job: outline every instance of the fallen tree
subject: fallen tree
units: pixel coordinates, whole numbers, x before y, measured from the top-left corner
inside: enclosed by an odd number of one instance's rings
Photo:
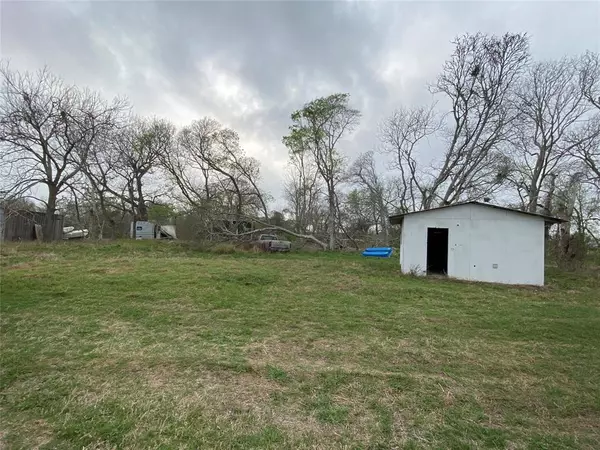
[[[320,246],[325,251],[328,247],[327,243],[324,242],[312,235],[303,234],[295,232],[283,227],[269,224],[265,222],[258,220],[254,218],[245,218],[248,220],[259,224],[265,226],[262,228],[245,232],[238,233],[234,233],[228,230],[224,230],[221,234],[231,237],[238,237],[245,236],[262,233],[270,231],[279,231],[292,236],[314,242]]]

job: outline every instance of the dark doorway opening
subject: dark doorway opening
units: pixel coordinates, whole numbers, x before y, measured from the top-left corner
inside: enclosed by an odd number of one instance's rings
[[[427,228],[427,274],[440,274],[447,275],[448,263],[448,228]]]

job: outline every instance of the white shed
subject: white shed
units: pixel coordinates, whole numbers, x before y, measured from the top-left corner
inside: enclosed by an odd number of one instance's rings
[[[511,284],[544,285],[544,260],[545,226],[561,222],[561,219],[478,202],[468,202],[438,208],[392,216],[389,222],[402,225],[400,256],[401,269],[403,273],[415,273],[421,275],[436,273],[460,279]]]

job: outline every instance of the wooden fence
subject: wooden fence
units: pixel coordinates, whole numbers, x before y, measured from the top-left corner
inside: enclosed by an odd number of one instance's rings
[[[17,210],[6,210],[0,207],[0,239],[8,242],[13,241],[26,241],[35,240],[38,238],[40,230],[44,230],[46,222],[46,213],[44,212]],[[63,234],[63,230],[64,216],[56,214],[52,217],[53,225],[53,231],[51,240],[62,240]]]

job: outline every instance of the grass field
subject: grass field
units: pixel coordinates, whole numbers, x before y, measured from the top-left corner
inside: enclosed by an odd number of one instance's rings
[[[549,267],[547,288],[524,288],[400,276],[397,257],[387,260],[363,259],[356,254],[215,254],[198,252],[182,244],[155,242],[122,242],[105,244],[4,245],[1,260],[1,448],[165,448],[294,448],[386,449],[391,448],[600,448],[600,269],[598,260],[579,274],[563,274]]]

